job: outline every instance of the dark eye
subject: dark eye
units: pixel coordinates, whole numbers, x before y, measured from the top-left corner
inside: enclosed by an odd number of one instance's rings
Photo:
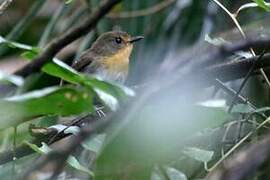
[[[121,44],[122,43],[122,39],[119,37],[117,37],[116,36],[115,41],[117,44]]]

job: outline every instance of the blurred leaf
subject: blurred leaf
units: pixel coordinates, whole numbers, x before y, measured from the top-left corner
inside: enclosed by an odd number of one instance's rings
[[[1,118],[0,125],[1,129],[16,125],[35,117],[43,115],[60,115],[65,116],[73,114],[78,114],[84,112],[93,112],[94,110],[92,100],[93,102],[93,96],[87,89],[79,90],[74,88],[68,87],[58,88],[60,87],[50,87],[45,89],[34,91],[24,94],[10,97],[0,100],[0,114]],[[11,113],[15,111],[17,113]]]
[[[210,34],[206,34],[204,40],[210,44],[214,45],[215,46],[220,46],[225,44],[229,44],[230,42],[227,41],[221,37],[216,38],[212,38],[208,35]]]
[[[91,176],[94,176],[94,173],[80,164],[78,160],[73,156],[70,156],[67,160],[68,164],[72,167],[76,169],[86,173]]]
[[[166,172],[167,174],[170,179],[171,180],[187,180],[187,179],[186,175],[182,172],[174,168],[170,167],[168,167],[167,169],[166,167]]]
[[[192,158],[201,162],[207,162],[211,160],[214,154],[214,152],[213,151],[209,151],[193,147],[188,147],[186,148],[182,151],[183,153],[191,158]]]
[[[22,86],[24,82],[24,79],[23,78],[19,76],[13,75],[10,74],[10,75],[4,73],[0,71],[0,81],[6,81],[10,82],[15,85],[18,86]]]
[[[254,111],[255,110],[248,105],[246,104],[237,104],[233,106],[232,112],[237,113],[250,113]]]
[[[197,105],[205,107],[214,108],[226,108],[226,100],[224,99],[215,99],[213,100],[209,100],[197,103]]]
[[[106,135],[105,134],[101,134],[99,135],[98,135],[83,142],[82,145],[84,148],[94,152],[97,154],[99,153],[103,145]]]
[[[33,51],[26,51],[22,53],[21,56],[22,57],[27,60],[31,60],[35,58],[38,54],[37,52]]]
[[[176,96],[170,96],[168,103],[160,97],[156,98],[151,102],[141,105],[143,108],[135,112],[126,112],[128,119],[124,119],[126,125],[115,125],[115,129],[111,128],[106,139],[105,146],[102,151],[97,160],[97,171],[104,169],[109,169],[113,172],[118,171],[125,173],[121,169],[129,165],[132,167],[126,177],[131,177],[135,174],[139,174],[142,169],[150,169],[154,164],[167,163],[179,157],[181,149],[188,139],[195,134],[209,128],[215,128],[223,124],[231,116],[226,112],[227,108],[224,100],[211,100],[200,103],[187,103],[187,101],[176,101]],[[116,135],[111,138],[110,133],[116,133]]]
[[[41,153],[45,153],[44,150],[43,150],[40,148],[35,144],[29,143],[28,141],[24,141],[24,144],[28,145],[31,149],[38,153],[43,154]],[[44,143],[42,141],[42,147]]]
[[[78,170],[86,173],[91,176],[94,176],[93,172],[81,165],[77,159],[73,156],[69,156],[69,159],[68,157],[67,162],[69,165],[70,166]],[[40,147],[37,146],[37,145],[30,143],[26,141],[25,142],[26,146],[27,145],[36,152],[40,154],[46,154],[50,152],[51,151],[52,151],[50,147],[46,144],[42,142],[42,146]]]
[[[258,6],[269,12],[270,12],[270,3],[266,2],[263,0],[253,0],[254,2],[258,4]]]
[[[65,0],[65,4],[69,4],[74,1],[72,0]]]
[[[170,167],[166,167],[165,169],[164,167],[164,173],[159,172],[161,171],[160,170],[159,168],[154,168],[154,170],[152,172],[151,176],[151,180],[187,180],[187,179],[186,175],[182,172],[174,168]],[[164,174],[165,173],[166,173],[166,177],[164,177]]]
[[[20,43],[12,41],[6,39],[1,36],[0,37],[0,44],[3,44],[4,43],[8,45],[13,48],[17,48],[19,49],[31,51],[35,52],[39,52],[41,50],[37,47],[35,47]]]
[[[92,89],[98,96],[110,109],[115,110],[117,109],[119,104],[118,101],[121,100],[126,99],[128,95],[129,96],[134,95],[133,91],[126,87],[113,84],[100,80],[99,80],[93,76],[87,75],[82,74],[76,71],[61,61],[55,59],[54,58],[53,63],[49,63],[45,65],[42,69],[46,73],[60,78],[71,83],[83,85],[84,86]]]

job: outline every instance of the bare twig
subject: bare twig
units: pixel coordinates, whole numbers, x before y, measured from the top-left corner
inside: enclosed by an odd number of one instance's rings
[[[19,75],[25,77],[34,72],[35,72],[39,71],[42,66],[46,63],[51,61],[54,56],[67,45],[82,36],[86,34],[91,30],[93,29],[100,19],[104,16],[111,10],[113,6],[120,2],[122,0],[108,0],[103,3],[100,7],[100,8],[93,12],[93,13],[84,23],[79,26],[68,31],[61,36],[57,38],[56,38],[50,43],[48,45],[43,52],[30,63],[21,69],[15,72],[16,75]]]
[[[247,149],[247,147],[243,149],[231,158],[224,162],[220,168],[214,171],[209,174],[207,179],[212,180],[217,180],[215,179],[224,180],[242,180],[246,179],[252,175],[253,175],[256,170],[266,161],[269,159],[270,151],[270,135],[268,134],[265,138],[257,143],[250,145]]]
[[[10,6],[13,1],[14,0],[6,0],[0,4],[0,15],[2,15],[5,10]]]
[[[246,35],[240,25],[236,18],[236,16],[232,13],[221,3],[217,0],[213,0],[216,4],[222,8],[230,17],[236,26],[240,33],[244,39],[247,39]],[[261,67],[260,72],[265,80],[268,86],[270,87],[270,82],[267,76],[262,68]],[[253,56],[256,56],[256,54],[252,46],[250,46],[249,50]]]
[[[230,113],[234,105],[238,95],[240,94],[246,83],[251,75],[255,69],[257,62],[261,60],[265,52],[265,51],[255,60],[254,60],[253,64],[249,70],[244,78],[244,79],[239,88],[237,92],[233,98],[230,106],[229,107],[228,112]]]

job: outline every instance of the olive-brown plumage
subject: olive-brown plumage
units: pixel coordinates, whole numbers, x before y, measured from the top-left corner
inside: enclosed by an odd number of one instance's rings
[[[111,31],[101,35],[93,44],[90,49],[86,50],[81,56],[72,66],[72,67],[78,71],[86,73],[95,74],[108,81],[112,81],[122,83],[126,80],[128,74],[129,64],[129,58],[133,48],[133,43],[143,38],[142,36],[132,37],[127,33],[122,31]]]

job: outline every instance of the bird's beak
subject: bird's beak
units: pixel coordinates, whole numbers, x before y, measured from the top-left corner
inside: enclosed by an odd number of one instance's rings
[[[144,37],[142,36],[134,36],[136,37],[132,37],[129,41],[129,43],[133,43],[142,39],[144,39]]]

